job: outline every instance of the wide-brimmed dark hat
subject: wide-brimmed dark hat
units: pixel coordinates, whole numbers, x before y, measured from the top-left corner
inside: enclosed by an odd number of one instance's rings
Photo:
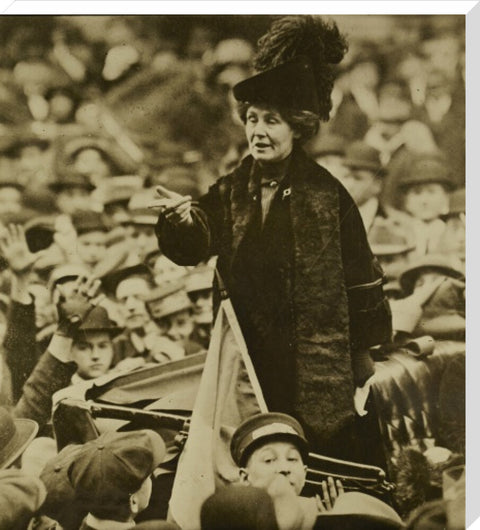
[[[0,407],[0,469],[8,468],[11,465],[20,457],[30,443],[35,437],[38,431],[38,425],[34,420],[19,418],[13,418],[5,408]]]
[[[293,59],[278,66],[260,73],[241,82],[234,86],[233,93],[236,100],[256,104],[265,104],[275,107],[308,111],[319,114],[319,104],[313,68],[309,58],[305,56],[298,56]]]
[[[403,290],[407,295],[412,293],[416,280],[422,273],[430,271],[439,273],[451,278],[459,280],[464,280],[465,278],[464,273],[454,265],[449,257],[439,254],[427,254],[409,265],[399,277],[400,284]]]
[[[106,310],[100,306],[96,306],[88,313],[84,321],[78,331],[79,335],[83,332],[106,332],[113,338],[122,333],[123,329],[115,325],[110,319]]]
[[[406,173],[402,175],[398,182],[398,186],[400,190],[405,191],[410,187],[415,185],[422,184],[436,183],[441,184],[448,189],[452,189],[455,187],[454,183],[450,177],[450,173],[446,161],[438,157],[416,158],[411,164]]]
[[[292,442],[299,450],[305,462],[308,456],[308,444],[302,427],[296,419],[286,414],[274,412],[269,412],[255,415],[245,420],[237,429],[233,435],[230,447],[232,458],[239,467],[245,465],[247,459],[254,449],[270,440],[281,439],[286,439]]]
[[[366,169],[375,172],[377,175],[382,176],[386,173],[385,169],[382,165],[380,159],[380,154],[378,150],[362,141],[355,141],[348,146],[345,153],[345,157],[343,164],[347,167],[354,169]]]

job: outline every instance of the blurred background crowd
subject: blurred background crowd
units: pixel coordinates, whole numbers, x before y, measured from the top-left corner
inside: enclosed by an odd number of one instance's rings
[[[58,304],[78,288],[78,277],[98,278],[103,298],[71,349],[77,372],[58,378],[55,387],[101,376],[111,369],[128,370],[150,362],[162,363],[207,350],[213,317],[211,291],[215,262],[204,263],[194,268],[177,266],[160,253],[155,233],[156,215],[149,207],[158,184],[196,199],[220,176],[232,170],[247,153],[247,144],[230,89],[252,73],[251,64],[256,42],[272,22],[272,16],[1,16],[0,26],[0,341],[3,345],[0,392],[2,405],[21,406],[23,415],[33,403],[45,407],[32,415],[42,426],[51,411],[29,388],[25,406],[24,386],[58,326]],[[359,207],[371,246],[385,272],[396,341],[424,336],[463,341],[465,332],[465,59],[464,16],[333,16],[350,41],[348,54],[338,68],[330,120],[304,149],[344,184]],[[453,449],[462,453],[463,442]]]

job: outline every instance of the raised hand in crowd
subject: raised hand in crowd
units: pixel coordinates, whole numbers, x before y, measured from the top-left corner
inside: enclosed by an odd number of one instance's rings
[[[0,252],[7,263],[9,268],[12,273],[12,286],[11,297],[12,299],[25,304],[31,303],[31,298],[28,291],[29,276],[35,263],[44,255],[43,251],[33,253],[29,250],[25,235],[24,228],[19,225],[11,224],[7,227],[3,227],[3,231],[0,234]]]
[[[175,225],[184,225],[188,226],[194,223],[191,215],[192,199],[190,195],[183,196],[175,192],[169,190],[163,186],[157,184],[156,191],[160,198],[152,202],[149,207],[153,209],[159,210],[162,215],[171,223]]]
[[[100,280],[81,276],[75,281],[75,285],[68,293],[61,286],[57,286],[60,292],[60,298],[57,307],[59,318],[59,324],[57,333],[66,335],[70,337],[80,326],[91,310],[103,299],[103,295],[97,296],[98,290],[101,284]]]

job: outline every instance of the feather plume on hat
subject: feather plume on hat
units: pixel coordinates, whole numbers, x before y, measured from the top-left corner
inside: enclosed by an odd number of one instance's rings
[[[266,34],[261,37],[258,42],[258,50],[254,59],[254,66],[257,71],[262,72],[276,67],[297,57],[302,56],[308,57],[312,67],[315,81],[319,104],[319,116],[322,121],[327,121],[332,106],[330,97],[335,77],[335,65],[340,63],[348,49],[347,43],[334,21],[327,21],[318,16],[306,15],[294,15],[280,18],[274,22]]]

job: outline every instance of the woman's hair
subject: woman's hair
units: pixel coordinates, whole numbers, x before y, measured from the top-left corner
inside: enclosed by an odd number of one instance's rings
[[[300,136],[295,141],[302,144],[317,134],[319,127],[319,116],[310,111],[289,109],[274,107],[266,103],[261,103],[237,102],[237,111],[240,118],[245,125],[246,121],[247,110],[253,105],[257,105],[262,108],[268,108],[273,109],[280,114],[285,121],[289,124],[293,131]]]

